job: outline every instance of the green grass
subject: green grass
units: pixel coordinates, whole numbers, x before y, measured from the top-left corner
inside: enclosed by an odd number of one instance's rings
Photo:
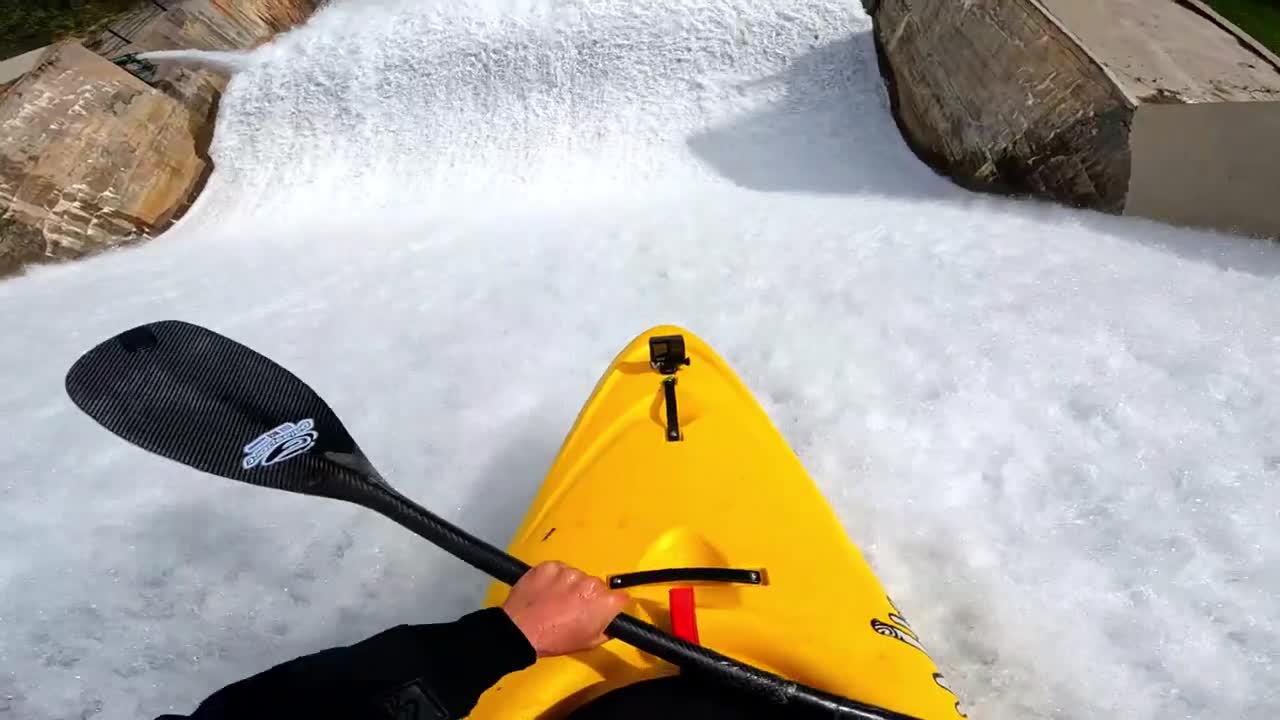
[[[1280,4],[1275,0],[1206,0],[1217,12],[1248,33],[1273,52],[1280,53]]]
[[[143,3],[139,0],[0,0],[0,60],[46,45],[68,36],[78,35]]]

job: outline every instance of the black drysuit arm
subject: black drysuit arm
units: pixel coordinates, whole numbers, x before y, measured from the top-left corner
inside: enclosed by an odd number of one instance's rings
[[[352,646],[330,649],[290,661],[219,690],[199,706],[190,720],[264,720],[332,718],[336,720],[450,720],[467,717],[480,695],[505,675],[534,664],[536,651],[502,609],[492,608],[469,614],[452,623],[395,627]],[[165,716],[159,720],[175,719],[183,716]]]

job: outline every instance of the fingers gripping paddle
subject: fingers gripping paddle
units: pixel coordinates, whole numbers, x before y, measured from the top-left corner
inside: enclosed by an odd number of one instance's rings
[[[175,320],[139,326],[104,342],[81,357],[68,372],[65,388],[76,405],[104,427],[136,446],[204,472],[262,487],[347,501],[379,512],[467,563],[506,584],[514,584],[530,567],[439,517],[400,494],[381,477],[332,410],[309,386],[273,361],[236,342],[204,328]],[[781,705],[821,717],[878,720],[914,720],[908,716],[833,695],[794,682],[682,640],[628,615],[619,615],[605,633],[685,669],[756,694]]]

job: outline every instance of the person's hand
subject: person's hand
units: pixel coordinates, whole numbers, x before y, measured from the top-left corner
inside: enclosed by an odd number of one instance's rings
[[[539,657],[556,656],[594,648],[606,641],[603,631],[630,601],[625,592],[609,590],[603,581],[558,562],[545,562],[531,569],[513,587],[502,608],[530,642]]]

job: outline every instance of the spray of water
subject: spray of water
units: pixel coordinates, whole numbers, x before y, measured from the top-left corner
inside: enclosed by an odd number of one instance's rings
[[[246,53],[226,51],[174,50],[163,50],[137,54],[138,59],[155,62],[172,62],[189,66],[206,68],[227,73],[234,73],[248,68],[252,62],[252,56]]]

